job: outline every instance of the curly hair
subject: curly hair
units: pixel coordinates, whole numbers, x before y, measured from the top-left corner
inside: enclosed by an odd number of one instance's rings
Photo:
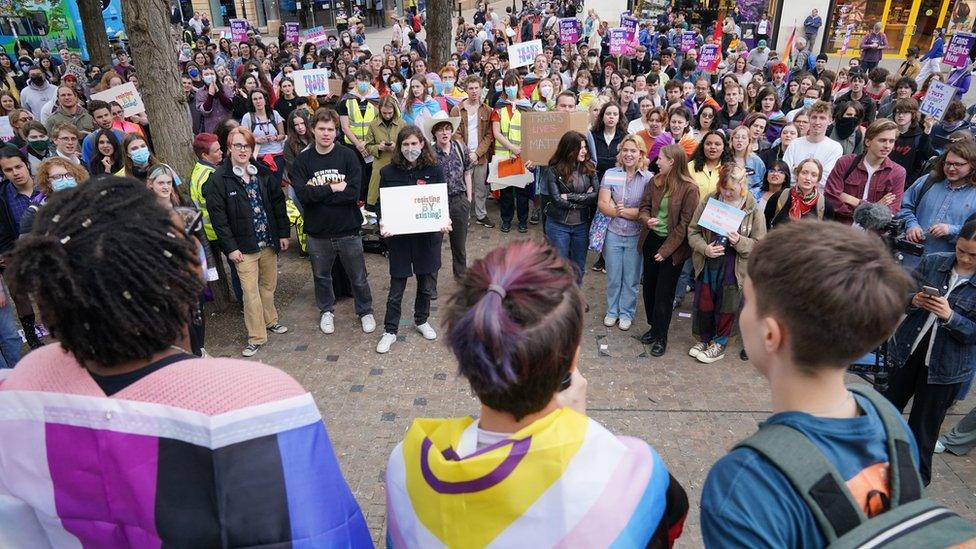
[[[76,183],[80,184],[86,181],[89,177],[89,173],[80,165],[58,156],[55,156],[44,160],[39,164],[35,176],[35,182],[44,196],[49,197],[53,194],[53,190],[51,180],[51,169],[57,166],[64,169],[75,179]]]

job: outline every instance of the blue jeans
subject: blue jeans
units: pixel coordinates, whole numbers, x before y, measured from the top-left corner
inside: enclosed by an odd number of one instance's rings
[[[608,230],[603,250],[606,268],[607,316],[623,319],[633,320],[635,314],[637,298],[643,267],[642,259],[637,248],[640,235],[626,236],[620,236]]]
[[[576,225],[567,225],[546,217],[545,232],[550,245],[558,251],[560,255],[572,261],[577,270],[577,281],[581,282],[585,267],[589,236],[589,223],[583,223]]]
[[[686,288],[690,286],[694,289],[693,263],[691,257],[683,264],[680,276],[678,280],[675,295],[675,299],[678,301],[682,300],[687,293]]]
[[[6,296],[6,304],[0,310],[0,368],[14,368],[17,363],[21,358],[22,340],[18,333],[19,325],[16,318],[16,314],[13,299],[5,283],[3,283],[3,290]]]

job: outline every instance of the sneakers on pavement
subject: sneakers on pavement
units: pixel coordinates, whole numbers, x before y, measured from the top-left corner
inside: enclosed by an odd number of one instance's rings
[[[415,326],[418,332],[422,334],[425,339],[430,340],[436,340],[437,336],[435,331],[428,321],[422,324]]]
[[[376,349],[377,353],[384,354],[388,352],[393,344],[397,341],[397,335],[389,333],[384,333],[380,340],[377,344]]]
[[[362,328],[364,333],[373,333],[376,328],[376,322],[374,316],[371,314],[367,314],[360,317]]]
[[[476,219],[476,223],[490,229],[495,227],[495,225],[486,215],[486,217],[478,219]]]
[[[630,329],[632,324],[632,320],[627,318],[620,318],[619,321],[618,326],[620,330],[626,331]]]
[[[522,223],[521,222],[518,226],[518,232],[521,233],[527,233],[528,230],[526,225]]]
[[[503,221],[501,225],[500,230],[501,232],[506,233],[510,232],[511,228],[511,222],[505,222]]]
[[[689,356],[693,357],[697,359],[700,354],[707,348],[707,344],[702,342],[698,342],[688,352]]]
[[[609,327],[610,327],[614,326],[617,322],[618,318],[610,315],[606,315],[603,320],[604,326]]]
[[[260,346],[253,344],[248,344],[242,351],[242,356],[246,357],[250,357],[254,356],[257,352]]]
[[[708,364],[715,362],[724,358],[725,354],[725,346],[715,343],[711,343],[707,348],[696,357],[700,362]]]
[[[941,441],[937,440],[934,449],[934,453],[939,454],[943,453],[946,451],[946,447],[944,445]]]
[[[288,332],[288,328],[280,323],[274,323],[274,324],[267,326],[267,330],[273,333],[278,334],[283,334]]]
[[[538,210],[534,210],[530,216],[529,221],[529,223],[534,225],[539,224],[540,220],[540,214]]]
[[[334,313],[330,312],[322,313],[320,321],[320,328],[322,332],[326,334],[330,334],[334,333],[335,329],[334,318]]]

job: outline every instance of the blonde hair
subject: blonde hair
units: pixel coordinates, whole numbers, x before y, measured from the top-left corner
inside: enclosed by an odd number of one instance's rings
[[[618,153],[616,159],[617,166],[623,167],[623,149],[625,144],[631,143],[637,148],[640,153],[640,157],[638,161],[637,169],[641,170],[647,168],[649,163],[648,152],[644,140],[636,134],[629,134],[622,139],[618,146]]]
[[[730,188],[732,182],[740,184],[741,189],[740,196],[744,197],[748,194],[749,188],[747,181],[747,172],[744,168],[733,162],[730,162],[723,165],[721,169],[719,179],[716,187],[715,196],[720,198],[722,189]]]

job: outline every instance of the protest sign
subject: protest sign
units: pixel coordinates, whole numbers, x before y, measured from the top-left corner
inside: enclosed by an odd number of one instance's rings
[[[297,44],[300,37],[300,30],[299,23],[295,22],[286,22],[285,25],[285,40]]]
[[[951,38],[944,54],[942,62],[945,64],[955,68],[961,68],[969,65],[969,54],[974,44],[976,44],[976,35],[962,32],[957,32]]]
[[[555,151],[559,141],[567,131],[577,131],[585,134],[588,128],[588,113],[584,111],[559,112],[552,111],[550,112],[528,112],[522,113],[522,137],[521,146],[523,159],[542,165],[547,164]]]
[[[638,18],[627,15],[621,15],[620,20],[620,27],[628,29],[632,34],[636,36],[638,26],[639,22]]]
[[[450,223],[446,182],[437,184],[415,185],[380,188],[380,195],[382,231],[397,235],[438,232]]]
[[[2,116],[0,119],[0,141],[7,142],[14,138],[15,134],[9,120],[9,116]]]
[[[559,20],[560,44],[574,44],[578,42],[581,34],[580,22],[574,18],[564,18]]]
[[[518,68],[524,66],[531,65],[534,61],[535,57],[543,53],[542,41],[539,39],[531,41],[513,44],[508,47],[509,59],[509,64],[510,68]]]
[[[924,115],[931,116],[937,120],[935,121],[940,121],[956,93],[956,88],[948,84],[940,82],[936,80],[932,80],[919,108],[919,112]]]
[[[722,236],[726,236],[732,231],[738,232],[741,224],[747,212],[734,207],[714,198],[709,198],[698,222],[698,225]]]
[[[523,188],[527,185],[534,182],[534,178],[533,173],[527,170],[521,157],[505,158],[500,158],[497,156],[491,160],[489,167],[489,179],[491,182],[491,190],[498,190],[507,187],[516,187]]]
[[[92,94],[91,98],[107,102],[117,101],[123,108],[125,117],[131,116],[145,112],[145,106],[139,93],[131,81],[126,83],[109,89],[99,93]]]
[[[294,71],[291,76],[294,82],[295,88],[295,92],[298,96],[305,97],[316,95],[324,95],[329,93],[329,84],[330,70],[323,68]]]
[[[248,22],[244,19],[230,19],[231,37],[234,42],[243,42],[247,40],[247,32]]]
[[[684,31],[681,36],[681,40],[680,47],[682,53],[686,52],[694,48],[696,44],[695,33],[688,31]]]
[[[304,30],[303,37],[305,41],[311,43],[318,45],[327,42],[328,38],[324,27],[319,26]]]
[[[842,45],[840,49],[840,54],[842,55],[846,54],[851,42],[852,35],[855,25],[853,24],[848,24],[845,33]]]
[[[709,74],[714,74],[717,70],[718,65],[721,60],[721,57],[719,51],[720,46],[716,44],[707,44],[703,45],[699,54],[697,70]]]
[[[618,28],[610,28],[610,56],[619,56],[626,55],[629,49],[628,46],[631,42],[628,29],[618,27]]]

